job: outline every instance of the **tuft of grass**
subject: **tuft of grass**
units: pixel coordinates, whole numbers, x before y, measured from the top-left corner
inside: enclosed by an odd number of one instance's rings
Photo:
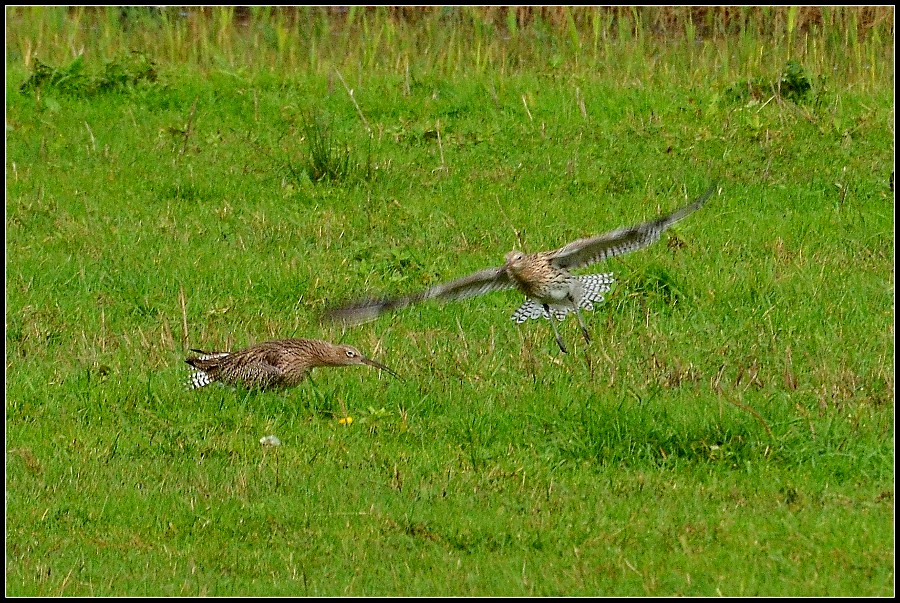
[[[363,160],[359,160],[346,141],[339,140],[329,125],[325,124],[322,116],[307,112],[302,115],[301,129],[307,149],[306,157],[302,164],[303,171],[314,184],[324,181],[340,182],[354,179],[368,181],[372,175],[371,145]],[[296,175],[297,169],[289,163],[290,172]]]
[[[84,98],[103,93],[127,91],[141,85],[154,85],[157,81],[156,67],[153,60],[141,52],[131,51],[105,63],[102,73],[91,75],[85,72],[84,56],[80,55],[64,67],[56,68],[46,64],[35,58],[32,63],[30,76],[19,87],[20,92],[27,93],[56,92]]]
[[[790,60],[786,64],[780,77],[774,81],[767,81],[759,79],[753,79],[733,84],[726,89],[726,96],[735,103],[748,98],[767,101],[776,95],[796,103],[801,104],[809,100],[812,86],[808,73],[798,61]]]

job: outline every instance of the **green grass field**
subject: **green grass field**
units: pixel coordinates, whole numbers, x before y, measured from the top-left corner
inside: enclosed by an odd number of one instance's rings
[[[6,595],[321,595],[890,596],[894,594],[894,119],[893,8],[875,9],[419,10],[184,10],[7,9],[6,314]],[[516,325],[508,318],[524,299],[520,292],[497,293],[446,304],[422,303],[349,330],[318,323],[328,305],[366,295],[407,293],[502,262],[510,248],[536,251],[668,213],[701,194],[717,179],[720,192],[653,246],[588,270],[615,272],[617,286],[587,319],[594,341],[587,346],[573,317],[559,326],[570,352],[561,355],[546,321]],[[310,380],[285,393],[184,388],[188,348],[229,349],[291,335],[349,343],[400,373],[402,381],[368,368],[317,369]],[[281,439],[279,448],[259,445],[269,433]]]

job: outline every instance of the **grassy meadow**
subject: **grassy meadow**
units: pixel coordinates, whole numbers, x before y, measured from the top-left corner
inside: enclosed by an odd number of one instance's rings
[[[894,8],[803,9],[164,9],[6,8],[6,594],[15,596],[320,595],[890,596],[894,594]],[[584,314],[594,341],[587,345],[573,316],[559,326],[570,353],[561,355],[547,321],[511,322],[523,294],[502,292],[444,304],[425,302],[347,330],[318,321],[328,305],[369,295],[408,293],[503,262],[510,248],[535,251],[670,213],[719,180],[718,193],[653,245],[583,272],[613,271],[618,281],[605,303]],[[184,388],[189,348],[228,349],[292,335],[348,343],[400,373],[402,381],[367,367],[316,369],[309,380],[287,393]],[[267,434],[282,440],[276,448],[259,444]]]

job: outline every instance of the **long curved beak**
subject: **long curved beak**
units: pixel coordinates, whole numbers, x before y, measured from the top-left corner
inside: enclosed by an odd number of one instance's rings
[[[399,380],[403,381],[403,379],[396,373],[392,370],[386,366],[374,360],[367,358],[361,358],[360,360],[365,364],[372,366],[386,372],[390,374]]]

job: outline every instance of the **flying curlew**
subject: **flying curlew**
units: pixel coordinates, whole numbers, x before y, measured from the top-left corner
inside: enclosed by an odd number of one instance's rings
[[[630,227],[620,228],[603,234],[574,241],[558,249],[528,254],[514,250],[506,254],[504,265],[482,270],[461,278],[436,285],[422,292],[399,297],[364,300],[336,307],[326,311],[323,318],[348,325],[358,324],[375,318],[385,312],[401,309],[413,303],[431,299],[447,300],[460,299],[494,291],[517,288],[527,295],[526,301],[511,317],[518,324],[541,317],[549,320],[558,345],[563,353],[567,352],[554,321],[561,321],[571,312],[575,313],[586,341],[590,343],[590,337],[580,309],[592,310],[594,302],[602,302],[613,281],[612,273],[572,275],[569,271],[646,247],[659,239],[662,233],[676,222],[703,206],[717,188],[715,184],[694,202],[668,215]]]
[[[302,381],[313,367],[328,366],[370,365],[398,377],[391,369],[365,356],[352,346],[334,344],[324,341],[299,338],[292,338],[262,342],[241,350],[232,352],[208,352],[191,349],[199,355],[185,360],[193,369],[187,384],[189,389],[197,389],[216,381],[231,385],[240,385],[250,388],[266,389],[294,387]]]

